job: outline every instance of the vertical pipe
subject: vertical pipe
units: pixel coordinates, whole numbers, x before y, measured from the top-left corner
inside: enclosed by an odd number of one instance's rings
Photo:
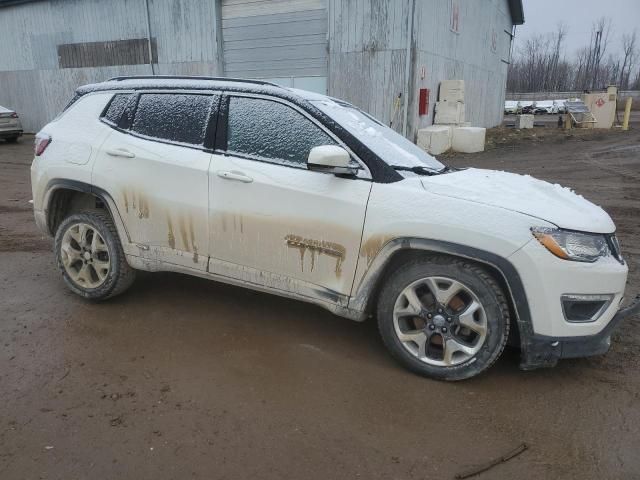
[[[152,75],[155,75],[155,70],[153,62],[153,56],[151,38],[150,14],[149,4],[149,0],[145,0],[146,13],[147,27],[148,49],[149,59],[151,70]]]
[[[408,102],[410,94],[409,90],[411,86],[411,45],[413,36],[414,20],[414,14],[415,0],[408,0],[407,34],[405,66],[405,90],[403,108],[404,108],[403,117],[403,123],[402,132],[403,136],[407,137],[408,117]]]
[[[631,110],[632,102],[632,97],[629,96],[626,100],[625,104],[625,108],[623,120],[622,130],[627,131],[629,128],[629,123]]]
[[[216,76],[225,76],[224,59],[224,48],[222,30],[222,9],[221,0],[214,0],[213,4],[214,12],[216,51],[216,70],[217,68]]]

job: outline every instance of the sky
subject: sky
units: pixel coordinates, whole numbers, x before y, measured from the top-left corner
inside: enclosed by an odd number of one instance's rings
[[[594,21],[603,16],[610,17],[612,24],[606,56],[610,53],[620,54],[622,47],[622,34],[627,33],[632,33],[635,27],[640,41],[640,0],[523,0],[525,21],[524,25],[518,26],[516,32],[515,48],[523,45],[524,41],[534,35],[554,31],[558,22],[564,22],[567,28],[564,52],[570,59],[578,49],[589,44],[592,25]]]

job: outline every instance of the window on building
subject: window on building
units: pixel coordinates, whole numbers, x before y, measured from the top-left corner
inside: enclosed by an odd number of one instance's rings
[[[131,130],[145,136],[180,143],[194,145],[200,145],[204,143],[205,133],[209,117],[213,97],[209,95],[193,94],[142,94],[136,110]]]
[[[292,166],[306,166],[307,159],[311,149],[317,146],[337,144],[334,140],[315,124],[299,112],[289,106],[273,101],[255,98],[239,97],[231,97],[229,107],[228,130],[228,151],[246,155],[254,158]]]

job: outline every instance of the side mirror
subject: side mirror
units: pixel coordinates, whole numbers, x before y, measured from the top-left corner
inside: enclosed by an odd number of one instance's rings
[[[353,167],[350,162],[350,155],[344,148],[334,145],[323,145],[311,149],[307,161],[307,166],[309,170],[317,171],[327,173],[353,175],[357,174],[357,168]]]

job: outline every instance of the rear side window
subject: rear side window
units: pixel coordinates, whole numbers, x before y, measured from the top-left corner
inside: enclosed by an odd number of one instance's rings
[[[112,99],[106,111],[103,116],[103,120],[108,123],[114,126],[117,126],[124,111],[125,107],[129,101],[131,96],[130,94],[116,94]]]
[[[194,145],[200,145],[204,143],[205,133],[212,105],[213,96],[201,94],[141,94],[131,128],[132,131],[145,136],[178,143]]]
[[[244,154],[250,157],[293,166],[306,166],[307,158],[311,149],[316,146],[337,144],[334,140],[308,118],[296,110],[284,104],[268,100],[243,97],[230,97],[227,137],[228,141],[227,150],[234,153]]]

